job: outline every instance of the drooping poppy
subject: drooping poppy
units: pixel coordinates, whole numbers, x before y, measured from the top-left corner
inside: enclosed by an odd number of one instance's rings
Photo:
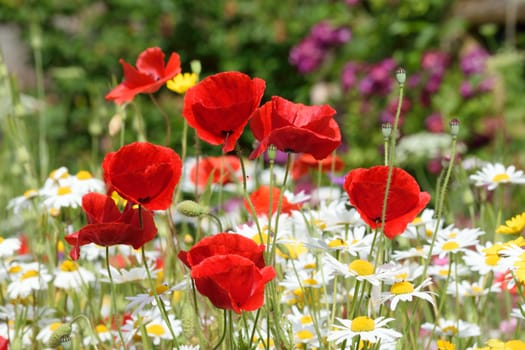
[[[402,169],[394,167],[392,174],[387,203],[384,227],[384,233],[390,240],[402,233],[406,227],[430,201],[430,194],[421,191],[417,182],[409,173]],[[350,202],[360,214],[362,219],[373,229],[382,227],[381,221],[389,168],[388,166],[375,166],[368,169],[360,168],[350,171],[347,175],[343,186],[349,196]]]
[[[223,144],[223,151],[228,152],[233,150],[249,119],[260,103],[265,89],[265,81],[258,78],[251,79],[248,75],[238,72],[224,72],[207,77],[186,92],[184,99],[183,115],[189,125],[195,129],[199,138],[213,145]]]
[[[82,197],[82,207],[88,219],[88,224],[76,232],[65,236],[65,240],[74,247],[70,252],[70,257],[74,260],[78,260],[80,253],[80,246],[93,243],[103,246],[110,246],[118,244],[125,244],[130,245],[137,249],[141,247],[146,243],[154,238],[157,232],[152,212],[144,208],[133,208],[133,203],[128,202],[122,213],[119,210],[113,199],[106,195],[94,192],[90,192]]]
[[[270,266],[265,266],[264,255],[265,245],[259,245],[252,240],[236,233],[219,233],[215,235],[204,238],[188,251],[181,251],[178,255],[179,259],[191,270],[191,276],[195,281],[196,288],[203,295],[209,298],[214,306],[224,309],[231,309],[238,313],[242,311],[252,311],[261,307],[264,302],[264,285],[275,277],[275,270]]]
[[[277,187],[272,187],[272,203],[270,203],[270,186],[262,185],[258,189],[251,193],[250,198],[255,210],[255,215],[268,215],[270,206],[271,204],[272,210],[272,214],[276,212],[278,208],[278,204],[281,191]],[[283,197],[281,207],[281,214],[290,214],[292,210],[300,210],[300,205],[296,203],[290,203],[284,195]],[[245,199],[245,207],[248,211],[252,211],[251,210],[250,206]]]
[[[123,198],[134,203],[139,204],[150,210],[166,210],[171,204],[174,190],[180,178],[182,170],[182,161],[176,152],[169,148],[152,144],[147,142],[135,142],[124,146],[115,152],[108,153],[103,161],[104,179],[108,187],[108,193],[115,191]]]
[[[235,156],[222,156],[216,157],[210,156],[212,157],[206,157],[199,159],[198,163],[191,168],[189,175],[192,182],[200,188],[204,188],[208,183],[213,184],[224,185],[231,182],[240,181],[240,179],[236,178],[236,173],[241,167],[239,158]]]
[[[344,165],[343,160],[339,157],[331,154],[321,160],[315,159],[312,155],[308,154],[302,154],[297,158],[295,159],[292,165],[292,176],[293,180],[297,180],[303,176],[308,174],[309,170],[318,171],[319,169],[324,173],[332,171],[339,171],[343,169]]]
[[[145,50],[139,54],[136,63],[136,68],[127,63],[122,59],[119,61],[123,68],[124,74],[124,80],[116,87],[105,96],[106,100],[113,100],[116,104],[121,104],[132,101],[135,95],[142,93],[153,93],[157,91],[170,79],[171,79],[181,71],[180,62],[180,56],[176,53],[172,53],[166,65],[165,64],[165,55],[161,49],[157,47],[153,47]]]
[[[197,290],[203,295],[209,298],[213,305],[222,309],[231,309],[238,314],[242,311],[253,311],[258,309],[264,304],[264,288],[266,284],[274,278],[276,274],[273,267],[268,266],[258,269],[252,261],[239,255],[220,255],[208,258],[204,260],[192,269],[191,275],[195,282]]]
[[[250,122],[250,127],[259,144],[251,154],[250,159],[256,158],[267,149],[272,144],[279,150],[289,152],[306,153],[312,155],[315,159],[320,160],[326,157],[336,149],[341,144],[341,134],[338,124],[333,118],[336,112],[333,108],[327,105],[315,106],[308,106],[298,103],[294,103],[278,96],[273,96],[271,101],[267,102],[255,112]]]

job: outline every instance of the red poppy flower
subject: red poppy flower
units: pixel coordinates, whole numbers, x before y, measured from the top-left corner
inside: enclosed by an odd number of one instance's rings
[[[260,215],[267,215],[270,207],[270,186],[261,186],[251,194],[250,198],[255,209],[255,214],[259,216]],[[290,203],[283,195],[283,200],[281,204],[281,214],[290,214],[293,210],[297,210],[302,209],[300,205],[296,203]],[[276,213],[279,202],[279,197],[282,191],[275,187],[272,187],[272,214]],[[251,211],[250,206],[245,199],[244,204],[246,210]]]
[[[208,77],[187,91],[184,100],[183,114],[189,125],[195,129],[199,138],[213,145],[223,144],[223,151],[228,152],[233,150],[249,119],[260,103],[265,89],[265,81],[258,78],[251,79],[248,75],[238,72],[223,72]]]
[[[207,157],[199,159],[198,164],[191,168],[189,176],[192,182],[200,188],[204,188],[208,183],[224,185],[236,181],[236,173],[240,168],[241,166],[239,158],[235,156],[220,156],[218,157]]]
[[[256,139],[260,142],[256,149],[251,153],[250,158],[254,159],[266,150],[269,145],[274,145],[278,150],[290,152],[305,153],[312,155],[315,159],[320,160],[326,157],[341,144],[341,136],[339,126],[333,118],[336,111],[328,105],[310,106],[292,102],[278,96],[273,96],[271,101],[265,104],[254,113],[250,123],[250,127]]]
[[[0,337],[0,350],[8,350],[9,348],[9,340],[1,336]]]
[[[127,244],[132,246],[136,249],[140,248],[146,243],[154,238],[157,232],[152,213],[148,210],[144,208],[134,208],[132,203],[128,202],[122,214],[111,197],[98,193],[92,192],[82,196],[82,207],[86,214],[88,220],[88,224],[76,232],[65,236],[65,240],[70,244],[74,246],[70,253],[70,257],[74,260],[78,260],[80,253],[80,246],[91,243],[95,243],[102,246],[109,246],[119,244]]]
[[[114,100],[116,104],[121,104],[132,101],[135,95],[141,93],[153,93],[157,91],[170,79],[177,75],[181,71],[179,54],[172,53],[166,65],[164,64],[165,56],[161,49],[157,47],[147,49],[138,55],[135,68],[122,59],[119,61],[123,68],[124,74],[124,81],[105,96],[106,100]]]
[[[171,205],[174,189],[181,177],[182,163],[180,157],[172,149],[145,142],[135,142],[122,147],[118,151],[107,154],[103,161],[104,178],[108,188],[108,193],[115,191],[122,197],[134,203],[139,204],[150,210],[165,210]]]
[[[236,233],[220,233],[213,236],[205,238],[192,247],[188,252],[182,251],[178,254],[180,260],[191,269],[191,275],[199,292],[208,297],[216,307],[224,309],[231,309],[238,313],[242,311],[252,311],[261,307],[264,301],[264,285],[275,277],[275,269],[265,266],[264,257],[264,245],[258,245],[252,240]]]
[[[391,179],[387,204],[384,229],[384,233],[389,239],[393,239],[397,235],[403,233],[407,226],[428,203],[430,200],[430,195],[425,192],[421,192],[418,184],[414,178],[408,173],[402,169],[394,167]],[[357,210],[365,222],[372,228],[378,228],[382,226],[381,219],[388,174],[388,166],[375,166],[368,169],[359,168],[353,170],[348,173],[345,180],[344,187],[349,196],[350,202]]]
[[[332,171],[338,171],[342,170],[344,166],[344,162],[340,157],[336,156],[335,157],[331,154],[325,158],[321,160],[315,159],[312,155],[308,154],[301,154],[294,162],[292,166],[292,176],[293,180],[297,180],[303,176],[308,174],[309,170],[318,171],[321,165],[321,171],[324,173]]]

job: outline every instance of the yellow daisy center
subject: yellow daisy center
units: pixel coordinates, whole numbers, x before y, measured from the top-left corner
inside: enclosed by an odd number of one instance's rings
[[[499,263],[500,257],[497,255],[487,255],[485,258],[485,263],[490,266],[495,266]]]
[[[375,328],[375,321],[372,319],[366,316],[360,316],[358,317],[357,317],[352,320],[350,329],[354,332],[362,332],[373,331]]]
[[[328,247],[333,248],[335,248],[347,246],[347,244],[344,240],[340,238],[335,238],[337,239],[332,240],[328,243]]]
[[[453,335],[457,334],[458,331],[456,327],[454,326],[447,326],[442,329],[443,333],[447,334],[448,335]]]
[[[38,193],[37,191],[33,189],[28,189],[30,190],[26,190],[23,195],[26,198],[31,198],[37,195]]]
[[[449,342],[450,341],[442,340],[438,340],[437,342],[437,346],[438,350],[453,350],[455,349],[455,345]]]
[[[451,251],[459,248],[459,244],[457,242],[453,241],[447,241],[449,242],[445,242],[442,246],[442,249],[445,251]]]
[[[149,335],[150,334],[157,336],[161,336],[166,333],[165,332],[164,328],[161,325],[157,324],[151,324],[146,327],[146,330]]]
[[[59,187],[57,191],[57,195],[61,196],[62,195],[66,195],[72,193],[72,191],[70,187],[66,186],[61,186],[63,187]]]
[[[267,233],[261,233],[260,236],[257,232],[252,238],[252,240],[256,242],[258,244],[268,244],[269,240],[269,237]]]
[[[397,282],[392,285],[389,291],[393,294],[406,294],[411,293],[414,291],[414,287],[412,283],[410,282],[404,281],[400,281],[402,282]]]
[[[22,269],[22,267],[18,265],[16,265],[11,267],[10,267],[8,271],[10,273],[17,273],[21,271]]]
[[[4,240],[4,238],[2,237],[0,237],[0,245]]]
[[[54,331],[59,328],[62,324],[61,322],[55,322],[49,325],[49,327],[50,331]]]
[[[313,323],[313,320],[311,316],[309,315],[305,315],[300,318],[300,320],[301,324],[306,325],[304,324],[309,324]]]
[[[303,280],[303,285],[308,286],[314,286],[318,285],[318,281],[316,279],[312,278],[308,278],[308,279]]]
[[[425,233],[427,237],[432,237],[433,233],[433,231],[429,229],[426,229]]]
[[[307,249],[302,243],[298,242],[293,242],[291,243],[281,244],[277,251],[277,254],[286,259],[297,259],[297,257],[301,255],[306,252],[307,252]]]
[[[157,295],[161,294],[165,292],[169,289],[168,285],[165,284],[161,284],[155,288]],[[151,296],[155,295],[154,294],[153,291],[150,291],[149,294]]]
[[[295,334],[299,339],[304,340],[312,339],[314,337],[313,333],[307,330],[301,330]]]
[[[51,179],[55,179],[56,178],[56,174],[58,169],[57,170],[53,170],[49,175],[50,180]],[[66,179],[69,175],[67,171],[63,173],[59,178],[65,179],[65,177]]]
[[[96,332],[99,333],[104,333],[109,331],[107,327],[105,325],[101,324],[100,324],[96,326]]]
[[[482,288],[478,286],[472,286],[472,294],[474,295],[478,295],[483,293],[483,288]]]
[[[327,225],[323,220],[318,219],[314,219],[314,225],[318,227],[321,231],[322,230],[326,229]]]
[[[492,179],[492,181],[496,183],[508,181],[510,180],[510,176],[508,174],[504,173],[502,173],[495,175]]]
[[[39,275],[38,271],[34,270],[27,270],[21,277],[21,279],[24,280],[30,278],[35,277]]]
[[[356,259],[358,260],[355,260],[349,264],[349,269],[352,270],[361,276],[365,276],[370,275],[374,273],[374,266],[368,261],[360,259]]]
[[[79,180],[88,180],[93,178],[92,174],[88,171],[82,170],[76,174],[76,178]]]
[[[314,263],[307,263],[309,264],[305,264],[303,267],[304,269],[308,269],[312,270],[316,269],[316,264]]]
[[[69,260],[65,260],[67,261],[62,262],[60,266],[61,271],[68,272],[72,272],[78,270],[78,269],[77,265],[73,262]]]
[[[416,217],[412,222],[412,224],[416,225],[422,222],[422,218],[420,217]]]

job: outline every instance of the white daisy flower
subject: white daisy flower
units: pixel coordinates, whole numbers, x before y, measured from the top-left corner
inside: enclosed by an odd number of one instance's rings
[[[103,324],[99,324],[95,326],[94,330],[95,334],[96,332],[97,338],[94,338],[89,332],[89,336],[86,336],[83,340],[83,342],[84,346],[88,347],[92,345],[99,344],[99,340],[103,343],[109,344],[113,341],[114,337],[114,333],[110,330]]]
[[[464,263],[473,271],[477,271],[481,275],[485,275],[492,271],[494,273],[504,273],[507,269],[499,263],[501,258],[499,252],[505,248],[504,243],[493,243],[489,241],[482,245],[476,245],[476,250],[467,250],[464,252],[463,259]]]
[[[141,312],[146,306],[151,305],[156,305],[156,301],[155,296],[153,290],[148,293],[141,293],[131,297],[126,297],[126,299],[130,301],[126,308],[127,311],[134,309],[132,312],[134,314],[141,314]],[[156,292],[159,297],[164,304],[168,307],[169,305],[169,299],[173,288],[169,288],[167,284],[162,284],[156,287]]]
[[[435,211],[432,209],[424,209],[419,216],[415,218],[412,222],[408,224],[402,236],[408,239],[416,239],[431,240],[437,224],[437,220],[434,216]],[[442,228],[444,220],[440,220],[440,226],[438,230]]]
[[[422,247],[421,246],[417,247],[412,247],[407,250],[397,250],[393,251],[392,255],[392,259],[397,261],[402,260],[414,258],[426,258],[428,255],[428,251],[429,253],[430,246],[426,245]]]
[[[22,266],[22,270],[17,274],[17,278],[12,281],[8,286],[7,293],[10,299],[24,298],[29,296],[34,291],[46,289],[48,287],[48,283],[53,277],[48,273],[46,268],[42,265],[38,265],[38,268],[33,268],[35,264],[27,264]]]
[[[366,260],[360,259],[356,259],[348,264],[342,263],[330,255],[326,254],[322,259],[324,265],[330,274],[342,275],[346,278],[353,277],[359,281],[366,281],[376,286],[386,279],[391,276],[392,272],[385,270],[380,266],[376,269],[372,263]]]
[[[341,190],[339,187],[331,186],[323,186],[325,187],[321,187],[312,189],[311,196],[311,202],[314,203],[319,203],[325,201],[329,202],[341,197]]]
[[[294,337],[294,341],[296,345],[305,344],[309,347],[317,348],[320,346],[319,337],[325,337],[325,332],[321,326],[328,318],[328,313],[326,310],[322,310],[315,314],[314,314],[306,307],[304,307],[301,312],[297,307],[292,307],[292,314],[287,315],[289,320],[290,320]],[[320,335],[316,330],[316,325],[318,331],[322,333]]]
[[[79,266],[74,261],[66,260],[61,263],[59,268],[55,270],[55,278],[53,283],[57,288],[61,288],[67,290],[71,289],[77,291],[87,286],[90,282],[94,282],[96,279],[94,274],[90,271],[84,268]]]
[[[5,258],[12,257],[14,256],[16,251],[20,249],[21,245],[21,241],[17,238],[4,238],[0,236],[0,258]]]
[[[449,272],[452,279],[459,279],[460,277],[468,275],[472,273],[467,267],[462,264],[456,266],[456,263],[452,263],[452,265],[448,264],[434,264],[429,266],[427,271],[427,275],[432,277],[438,280],[444,280],[448,278]]]
[[[18,215],[23,211],[28,210],[34,208],[35,203],[34,202],[39,195],[38,191],[34,189],[30,189],[25,191],[23,195],[13,198],[8,202],[7,209],[13,211],[13,214]]]
[[[358,316],[351,320],[347,319],[335,318],[342,324],[333,326],[336,330],[329,331],[328,336],[328,341],[335,341],[336,344],[340,344],[346,341],[347,343],[351,344],[353,338],[359,336],[361,341],[367,341],[373,343],[384,342],[388,343],[396,340],[402,337],[402,334],[394,330],[385,327],[388,323],[394,320],[393,318],[386,318],[382,316],[375,319],[365,316]]]
[[[507,167],[500,163],[489,163],[484,165],[481,169],[474,174],[470,175],[470,180],[474,182],[476,186],[487,186],[487,190],[492,191],[500,184],[510,183],[517,184],[525,184],[525,176],[522,170],[516,170],[515,166],[512,165]]]
[[[455,336],[460,338],[480,336],[481,332],[479,326],[475,324],[466,322],[462,320],[447,320],[440,318],[437,324],[428,323],[424,323],[421,327],[423,329],[431,332],[433,331],[438,336],[447,336],[451,337]]]
[[[516,318],[523,320],[525,320],[525,304],[523,304],[517,308],[513,308],[511,311],[510,316]]]
[[[68,181],[72,191],[83,195],[90,192],[96,192],[105,193],[105,183],[101,180],[94,178],[90,172],[85,170],[81,170],[74,176],[70,176],[69,181]]]
[[[145,330],[148,337],[152,338],[153,344],[158,346],[162,340],[173,340],[173,337],[168,326],[165,322],[161,317],[158,317],[145,324]],[[175,336],[181,335],[182,331],[181,321],[176,319],[171,313],[168,317],[172,329]]]
[[[145,281],[148,277],[147,272],[144,266],[133,267],[129,269],[118,269],[110,265],[111,276],[114,284],[119,284],[132,282]],[[108,283],[111,281],[110,280],[106,269],[98,271],[102,277],[100,281]],[[152,279],[156,279],[159,269],[154,268],[154,264],[150,264],[149,268]]]
[[[413,283],[409,281],[405,280],[396,282],[391,286],[389,292],[383,293],[382,292],[381,299],[383,302],[390,301],[390,308],[392,311],[396,309],[397,305],[400,301],[411,301],[415,298],[419,298],[427,301],[434,305],[434,300],[432,296],[437,294],[429,291],[423,291],[421,290],[433,284],[431,278],[426,278],[419,286],[415,287]]]
[[[350,206],[347,198],[330,201],[321,201],[320,206],[315,216],[324,223],[323,231],[340,232],[347,227],[362,225],[364,226],[359,214],[356,209]]]
[[[46,208],[50,210],[58,210],[62,208],[77,208],[81,206],[82,199],[82,195],[73,191],[71,187],[67,186],[60,186],[55,188],[54,192],[50,191],[44,195],[45,198],[42,204]]]
[[[446,293],[450,295],[461,297],[461,301],[463,297],[479,297],[485,295],[489,293],[497,293],[501,292],[501,283],[494,283],[486,289],[485,285],[487,281],[486,279],[483,275],[477,282],[471,282],[464,280],[456,284],[456,281],[451,281],[448,285]]]
[[[478,237],[484,234],[484,232],[477,229],[457,229],[451,226],[439,231],[432,251],[432,255],[438,255],[440,259],[452,253],[465,252],[470,247],[479,244]]]

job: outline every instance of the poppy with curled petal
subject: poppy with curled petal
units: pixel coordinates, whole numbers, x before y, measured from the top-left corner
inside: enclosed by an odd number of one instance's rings
[[[265,266],[264,257],[265,245],[258,245],[252,240],[236,233],[219,233],[213,236],[205,238],[192,247],[188,252],[182,251],[178,254],[180,260],[191,269],[191,276],[195,281],[196,288],[203,295],[209,298],[213,305],[219,308],[233,310],[237,313],[256,310],[264,304],[264,285],[275,277],[275,270],[270,266]]]
[[[233,150],[249,119],[260,103],[265,89],[265,81],[258,78],[251,79],[248,75],[238,72],[224,72],[209,76],[187,91],[184,100],[183,116],[191,127],[195,129],[199,138],[213,145],[223,144],[223,151],[228,152]]]
[[[106,100],[114,100],[116,104],[121,104],[132,101],[136,94],[145,93],[153,93],[157,91],[170,79],[171,79],[181,71],[180,62],[180,56],[176,53],[172,53],[166,65],[165,64],[165,55],[161,49],[157,47],[147,49],[139,54],[136,63],[136,68],[127,63],[122,59],[119,61],[123,68],[124,74],[124,81],[105,96]]]
[[[336,112],[333,108],[327,105],[315,106],[308,106],[298,103],[294,103],[278,96],[273,96],[271,101],[267,102],[255,112],[250,122],[250,127],[259,144],[249,157],[252,159],[256,158],[272,144],[279,150],[289,152],[306,153],[312,155],[315,159],[320,160],[326,157],[336,149],[341,144],[341,134],[338,124],[333,118]]]
[[[426,192],[421,192],[418,184],[414,178],[404,170],[399,168],[394,167],[392,174],[388,197],[384,227],[384,233],[390,240],[404,232],[408,224],[413,221],[420,211],[423,210],[430,200],[430,195]],[[382,227],[382,211],[387,182],[389,166],[375,166],[368,169],[360,168],[350,171],[347,175],[343,186],[349,196],[350,202],[357,210],[365,222],[373,229]]]
[[[108,153],[103,161],[104,179],[108,187],[108,193],[115,191],[123,198],[133,203],[141,205],[150,210],[165,210],[171,205],[174,189],[180,178],[182,170],[182,161],[176,152],[169,148],[152,144],[147,142],[135,142],[124,146],[115,152]]]
[[[255,210],[255,214],[258,216],[263,215],[268,215],[269,211],[270,205],[272,206],[272,214],[276,212],[278,208],[278,204],[281,191],[275,187],[272,188],[272,203],[270,203],[270,186],[262,185],[250,195],[250,200],[251,200]],[[290,203],[284,195],[283,197],[281,207],[281,214],[290,214],[294,210],[300,210],[300,205],[296,203]],[[246,210],[251,211],[250,205],[246,199],[244,202]]]
[[[78,260],[80,253],[80,246],[93,243],[103,246],[110,246],[120,244],[125,244],[130,245],[137,249],[141,247],[146,243],[154,238],[157,232],[152,212],[144,208],[133,208],[133,203],[128,202],[122,214],[111,197],[98,193],[92,192],[82,196],[82,207],[88,219],[88,224],[76,232],[65,236],[65,239],[73,248],[70,253],[70,257],[74,260]]]

